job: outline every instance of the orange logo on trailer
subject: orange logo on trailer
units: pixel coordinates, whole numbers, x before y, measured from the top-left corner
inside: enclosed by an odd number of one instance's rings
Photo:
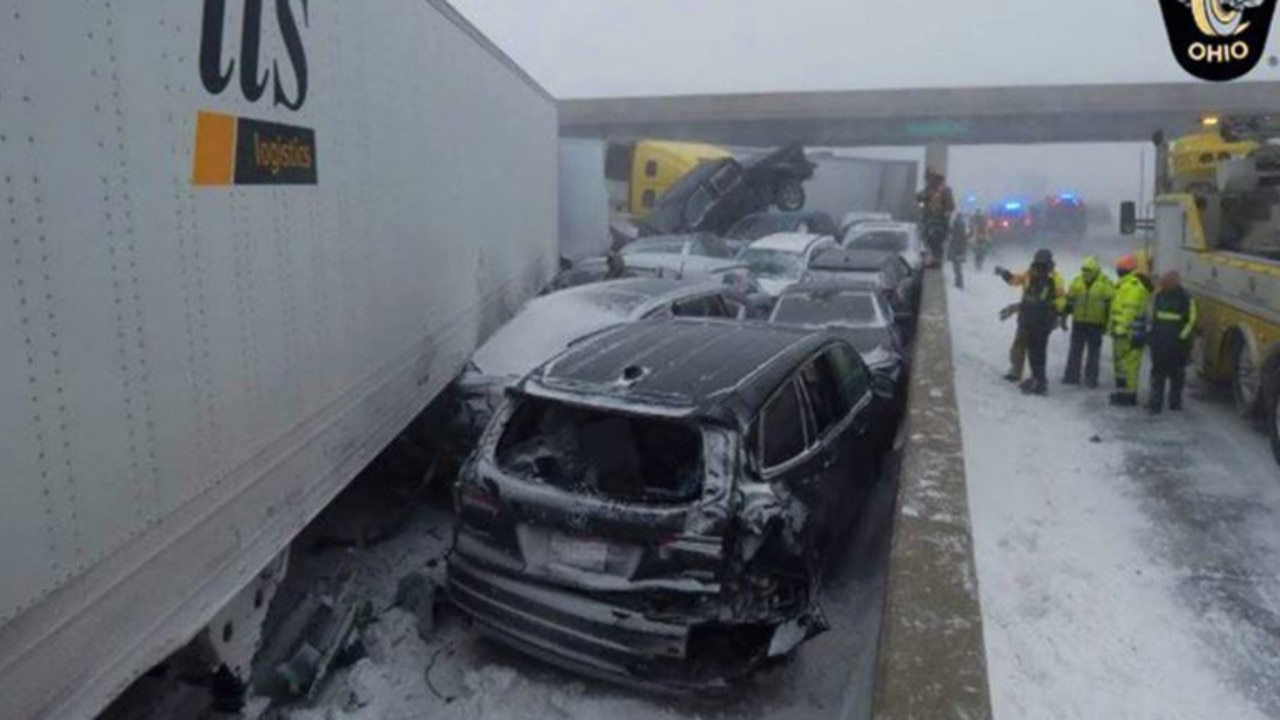
[[[231,58],[224,53],[224,38],[228,16],[226,0],[204,0],[199,66],[202,84],[211,95],[220,96],[238,75],[240,92],[250,103],[264,99],[270,86],[272,105],[294,111],[301,110],[308,93],[308,68],[302,32],[309,22],[308,0],[275,0],[272,6],[286,57],[272,59],[267,68],[260,57],[264,0],[244,0],[240,14],[239,55]],[[197,186],[317,184],[315,132],[310,128],[201,110],[198,114],[194,147],[192,181]],[[283,80],[282,58],[292,74],[291,82]]]

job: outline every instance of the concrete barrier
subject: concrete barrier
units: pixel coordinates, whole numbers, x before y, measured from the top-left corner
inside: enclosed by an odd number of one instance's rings
[[[881,626],[872,716],[878,720],[910,720],[956,718],[980,720],[992,714],[966,488],[960,420],[956,398],[943,274],[938,270],[926,270],[914,350],[899,490],[894,519],[884,612]]]

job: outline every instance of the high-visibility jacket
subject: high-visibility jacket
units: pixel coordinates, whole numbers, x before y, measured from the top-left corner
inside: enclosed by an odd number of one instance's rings
[[[1039,276],[1028,270],[1027,272],[1009,275],[1006,281],[1011,285],[1023,287],[1023,294],[1019,309],[1019,328],[1050,331],[1065,308],[1065,284],[1060,274],[1055,271],[1046,276]]]
[[[1082,273],[1074,278],[1067,292],[1066,307],[1074,322],[1080,324],[1106,325],[1109,319],[1111,304],[1115,294],[1115,286],[1108,276],[1099,272],[1094,277],[1093,281],[1089,282]]]
[[[1066,304],[1065,283],[1060,273],[1055,271],[1049,276],[1053,279],[1054,295],[1053,305],[1057,313],[1065,312]],[[1005,278],[1007,285],[1024,288],[1024,293],[1032,274],[1030,268],[1026,271],[1021,273],[1009,273]]]
[[[1162,290],[1156,293],[1152,305],[1150,342],[1153,353],[1168,350],[1178,351],[1187,347],[1198,319],[1198,309],[1194,299],[1184,288],[1178,287],[1171,290]]]
[[[1150,290],[1144,277],[1135,272],[1124,276],[1117,286],[1111,308],[1110,321],[1110,333],[1113,337],[1124,338],[1130,337],[1135,322],[1145,320],[1150,294]]]

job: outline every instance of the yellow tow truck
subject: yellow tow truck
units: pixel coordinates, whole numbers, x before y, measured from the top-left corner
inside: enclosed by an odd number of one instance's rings
[[[1221,119],[1217,132],[1192,135],[1167,144],[1157,133],[1157,191],[1151,218],[1139,221],[1134,203],[1121,205],[1121,232],[1129,235],[1139,228],[1147,230],[1146,258],[1155,277],[1168,270],[1178,270],[1200,307],[1199,341],[1193,356],[1201,375],[1231,386],[1239,414],[1264,423],[1276,458],[1280,463],[1280,147],[1267,141],[1280,138],[1280,117]]]

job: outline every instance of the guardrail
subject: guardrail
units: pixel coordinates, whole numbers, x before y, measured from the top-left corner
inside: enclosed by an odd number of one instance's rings
[[[878,720],[910,720],[956,718],[981,720],[992,715],[965,477],[960,418],[956,398],[944,280],[941,270],[926,270],[914,349],[899,492],[895,509],[884,611],[881,625],[872,716]]]

